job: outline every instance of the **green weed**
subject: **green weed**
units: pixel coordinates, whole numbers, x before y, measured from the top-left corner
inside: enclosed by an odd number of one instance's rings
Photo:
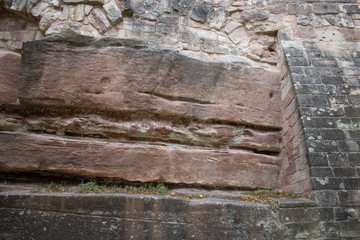
[[[90,180],[90,181],[86,183],[82,182],[79,185],[79,191],[80,193],[84,193],[95,192],[95,193],[102,192],[102,188],[104,187],[98,185],[96,181],[97,180]]]
[[[46,192],[50,193],[55,192],[65,192],[69,189],[63,184],[65,183],[62,182],[59,184],[52,182],[51,182],[48,187],[47,186]]]
[[[40,193],[41,191],[41,187],[37,185],[36,185],[34,186],[33,186],[31,191],[29,192],[34,193]]]

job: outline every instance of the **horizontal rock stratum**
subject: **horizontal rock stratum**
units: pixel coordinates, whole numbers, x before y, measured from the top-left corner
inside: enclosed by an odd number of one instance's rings
[[[0,114],[0,171],[48,171],[93,177],[104,177],[124,179],[128,181],[182,183],[206,186],[252,188],[275,188],[279,186],[280,146],[281,140],[280,127],[280,76],[274,68],[268,68],[245,61],[226,59],[208,59],[189,56],[176,50],[153,45],[140,41],[111,38],[98,39],[84,36],[54,36],[39,41],[27,42],[23,45],[17,104],[10,101]]]
[[[148,46],[144,42],[140,41],[110,38],[72,37],[55,36],[43,40],[24,43],[22,61],[19,97],[20,101],[53,106],[64,106],[95,109],[109,111],[144,112],[162,115],[209,121],[226,122],[277,128],[281,128],[280,109],[280,81],[278,72],[250,65],[244,62],[207,61],[188,57],[172,49],[164,49]]]

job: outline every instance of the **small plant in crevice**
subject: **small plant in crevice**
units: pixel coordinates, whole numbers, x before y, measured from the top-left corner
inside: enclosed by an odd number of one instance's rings
[[[41,187],[37,185],[34,185],[31,190],[30,192],[33,193],[40,193],[41,191]]]
[[[55,192],[65,192],[69,189],[68,188],[62,181],[60,184],[54,183],[56,182],[51,182],[47,188],[46,187],[46,192],[50,193]]]
[[[97,180],[91,180],[86,183],[85,183],[82,181],[79,185],[79,190],[77,190],[81,193],[83,193],[96,192],[94,193],[102,192],[103,186],[98,185],[96,181]]]
[[[199,194],[188,194],[183,197],[183,198],[188,201],[194,199],[203,198],[203,195]]]
[[[272,190],[258,190],[260,191],[250,192],[245,192],[243,193],[250,196],[245,196],[240,198],[241,201],[245,201],[249,202],[260,203],[266,204],[273,205],[273,208],[276,209],[280,208],[281,204],[277,199],[282,199],[297,198],[301,197],[301,195],[287,192],[279,192]]]

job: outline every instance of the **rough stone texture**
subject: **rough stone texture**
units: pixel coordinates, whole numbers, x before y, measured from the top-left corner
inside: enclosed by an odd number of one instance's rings
[[[275,72],[264,68],[251,66],[244,62],[219,62],[203,61],[180,54],[172,50],[149,48],[142,42],[111,39],[98,40],[93,38],[77,37],[68,38],[60,37],[53,37],[37,42],[26,42],[23,49],[20,91],[20,100],[24,102],[53,106],[88,108],[106,111],[146,112],[165,116],[167,115],[206,121],[218,121],[275,128],[279,127],[280,112],[278,87],[279,83],[279,75]],[[102,61],[97,60],[101,57]]]
[[[20,55],[16,53],[8,51],[0,50],[0,105],[5,104],[16,104],[18,96],[18,87],[20,67]]]
[[[180,124],[176,125],[160,121],[153,121],[149,120],[141,121],[127,121],[115,122],[110,119],[106,119],[99,116],[85,115],[70,118],[42,117],[24,117],[17,115],[0,114],[0,130],[8,130],[9,124],[13,126],[12,130],[20,130],[25,127],[28,131],[62,135],[71,134],[75,136],[92,137],[111,139],[115,138],[125,140],[140,139],[144,141],[155,141],[166,143],[167,142],[193,146],[217,148],[250,149],[256,152],[267,152],[275,154],[281,151],[280,143],[281,139],[279,132],[265,132],[243,127],[236,127],[229,125],[211,124],[193,123],[189,125],[184,125]]]
[[[201,199],[188,202],[181,198],[159,196],[123,195],[119,194],[113,195],[95,194],[79,195],[64,195],[58,194],[50,195],[42,194],[36,195],[0,194],[0,223],[0,238],[5,239],[9,237],[20,239],[26,237],[60,239],[96,239],[101,238],[134,239],[242,239],[252,239],[275,240],[280,238],[280,228],[276,220],[276,216],[270,206],[234,201],[215,199]]]
[[[115,1],[116,0],[113,0],[108,2],[103,5],[104,9],[107,14],[107,15],[112,23],[112,24],[116,24],[118,22],[122,19],[122,14],[120,9],[119,8],[119,7]]]
[[[16,110],[20,115],[1,114],[0,130],[16,131],[1,134],[2,142],[10,142],[1,151],[1,171],[30,171],[35,170],[60,172],[86,176],[114,177],[131,181],[159,181],[225,187],[266,188],[277,188],[279,183],[278,176],[280,158],[276,156],[280,153],[279,114],[279,94],[276,90],[280,76],[271,70],[260,66],[255,68],[245,61],[206,61],[183,55],[171,49],[159,48],[141,41],[108,38],[102,39],[80,36],[55,36],[44,40],[24,43],[19,96],[21,107]],[[41,154],[30,160],[25,152],[35,150]],[[58,119],[53,117],[68,114],[73,117]],[[22,128],[38,134],[21,133]],[[64,136],[59,138],[43,133]],[[37,114],[48,115],[40,119]],[[59,149],[64,142],[67,147]],[[247,81],[250,73],[253,80]],[[80,138],[71,139],[72,135]],[[67,161],[63,155],[68,155]]]
[[[104,12],[97,8],[92,10],[89,16],[89,20],[92,25],[101,33],[103,33],[108,30],[111,26],[111,25]]]
[[[330,1],[296,0],[208,1],[209,13],[201,7],[204,2],[192,0],[130,1],[118,1],[123,21],[110,22],[104,5],[105,1],[27,1],[8,0],[0,2],[0,48],[22,52],[22,42],[42,38],[37,22],[51,7],[62,13],[52,24],[42,24],[45,34],[79,33],[94,36],[116,36],[139,39],[173,46],[183,50],[201,52],[215,59],[220,55],[244,56],[255,61],[280,66],[283,76],[282,94],[283,118],[282,179],[283,189],[301,192],[312,198],[322,209],[314,208],[309,215],[304,211],[295,207],[284,231],[289,239],[355,239],[359,238],[357,217],[359,188],[359,107],[360,100],[359,93],[358,65],[360,31],[359,0]],[[112,133],[123,142],[137,135],[146,139],[130,139],[138,141],[147,141],[146,134],[140,133],[142,121],[135,122],[139,115],[126,117],[117,112],[115,119],[110,116],[113,112],[87,110],[85,116],[74,116],[74,108],[69,108],[39,105],[23,101],[27,104],[15,109],[2,107],[0,120],[1,130],[16,131],[27,128],[38,134],[44,133],[71,136],[86,130],[86,137],[106,139],[111,142]],[[188,139],[198,148],[199,139],[208,147],[219,149],[235,144],[233,140],[240,136],[239,149],[265,154],[278,154],[279,148],[271,139],[271,144],[265,143],[273,137],[273,129],[239,126],[229,123],[198,123],[197,133],[186,123],[177,123],[171,128],[178,133],[174,136],[166,132],[170,125],[158,123],[173,117],[162,118],[144,113],[148,126],[161,144],[176,140],[182,144]],[[120,137],[116,127],[123,129],[126,123],[135,128],[134,132],[129,131]],[[78,8],[82,4],[86,4],[85,11],[79,11],[76,17],[70,10]],[[340,209],[335,219],[329,214],[329,210]],[[276,41],[291,42],[290,46],[277,46]],[[87,127],[78,127],[77,122],[95,124]],[[282,47],[285,51],[286,63],[280,59]],[[94,9],[101,14],[96,19],[90,14]],[[191,20],[191,15],[195,12],[200,22]],[[98,129],[104,123],[108,132]],[[321,46],[320,42],[327,42]]]
[[[104,0],[64,0],[62,1],[66,4],[103,4],[104,2]]]
[[[281,159],[271,156],[267,156],[241,151],[218,151],[206,149],[164,145],[160,146],[137,143],[138,144],[112,142],[86,139],[73,139],[33,134],[6,132],[0,132],[1,145],[0,149],[1,157],[0,167],[2,171],[31,171],[35,170],[59,172],[92,177],[108,177],[124,179],[131,181],[154,182],[159,181],[175,183],[181,183],[224,187],[239,186],[251,188],[255,187],[268,188],[278,187],[278,165]]]

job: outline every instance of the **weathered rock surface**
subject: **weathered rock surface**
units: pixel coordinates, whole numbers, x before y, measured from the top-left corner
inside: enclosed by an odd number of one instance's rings
[[[148,239],[170,239],[174,240],[189,239],[205,240],[214,239],[261,239],[272,240],[281,239],[280,225],[277,219],[277,215],[272,211],[271,206],[244,202],[215,199],[202,199],[187,201],[178,197],[142,195],[106,194],[88,194],[84,195],[74,194],[30,194],[22,195],[14,193],[1,193],[0,198],[0,220],[1,224],[0,239],[22,239],[30,237],[37,239],[133,239],[141,240]]]
[[[20,68],[20,54],[4,50],[0,50],[0,105],[5,104],[16,104],[18,97],[18,88]]]
[[[252,64],[248,61],[226,59],[214,61],[190,57],[171,49],[154,46],[142,41],[107,38],[98,39],[84,36],[55,36],[43,40],[24,43],[18,94],[13,94],[16,102],[18,97],[20,105],[13,106],[0,113],[0,171],[49,171],[94,177],[106,177],[145,182],[159,181],[221,187],[278,188],[281,144],[280,123],[279,75],[276,71]]]
[[[95,115],[85,115],[74,117],[23,117],[18,115],[0,114],[0,130],[20,130],[24,128],[32,132],[52,134],[56,134],[61,136],[65,135],[114,139],[126,141],[132,140],[155,141],[166,143],[174,143],[191,146],[195,146],[216,148],[245,149],[259,152],[263,151],[277,153],[281,152],[281,134],[278,132],[264,132],[247,128],[243,126],[237,126],[214,124],[192,123],[188,125],[176,125],[161,121],[150,120],[134,121],[111,121]]]
[[[278,173],[280,161],[279,157],[270,156],[235,150],[223,151],[200,148],[192,148],[173,145],[136,143],[138,144],[113,142],[88,139],[73,139],[55,136],[26,133],[1,131],[0,136],[0,171],[31,171],[35,170],[59,172],[92,177],[105,177],[125,179],[131,181],[151,182],[160,181],[171,183],[179,183],[194,184],[206,186],[258,188],[275,188],[279,186]]]
[[[145,42],[109,38],[97,39],[89,37],[79,36],[68,38],[60,36],[55,36],[40,41],[26,42],[23,48],[22,65],[19,96],[22,102],[29,102],[42,105],[87,108],[110,111],[141,112],[155,113],[164,116],[168,115],[205,121],[228,122],[237,124],[252,125],[281,129],[280,112],[279,73],[243,62],[211,62],[188,57],[172,50],[146,46]]]

